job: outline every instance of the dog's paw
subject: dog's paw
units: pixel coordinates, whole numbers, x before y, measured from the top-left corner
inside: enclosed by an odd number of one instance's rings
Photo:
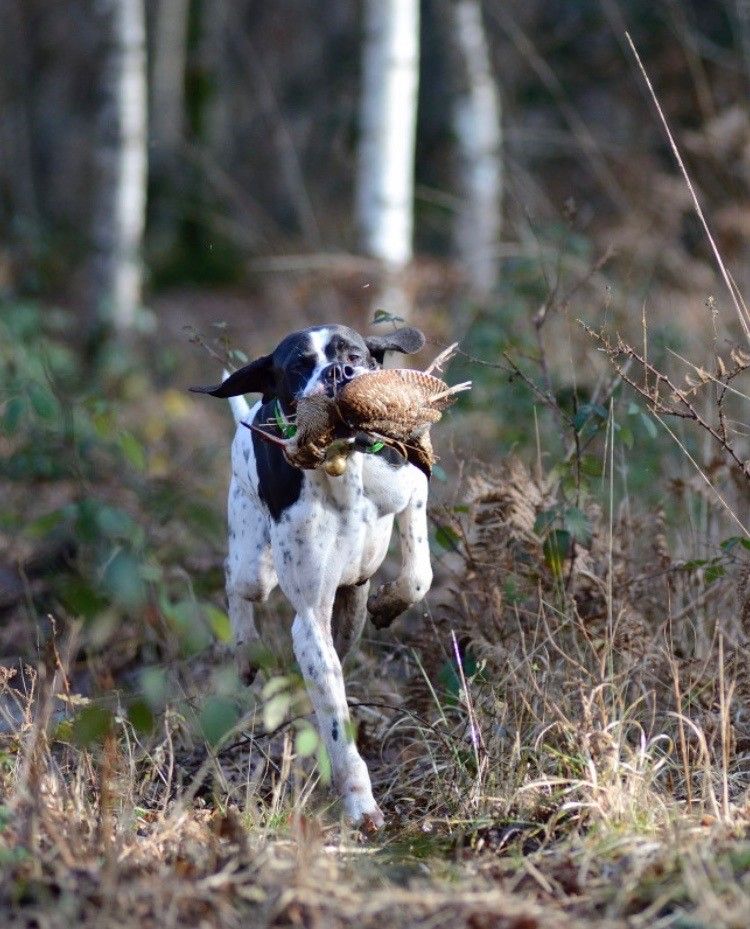
[[[385,824],[384,815],[370,794],[366,799],[364,795],[350,795],[345,795],[344,802],[347,816],[354,826],[358,827],[364,834],[372,834],[383,828]]]
[[[373,810],[363,816],[358,825],[360,829],[364,834],[371,835],[377,832],[385,826],[385,818],[380,808],[376,805]]]
[[[393,621],[411,605],[399,591],[395,583],[390,582],[383,585],[372,595],[368,599],[367,608],[374,626],[379,629],[385,628],[391,625]]]

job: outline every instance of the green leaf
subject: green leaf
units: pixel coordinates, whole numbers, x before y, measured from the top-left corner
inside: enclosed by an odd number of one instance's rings
[[[739,544],[743,541],[742,537],[738,536],[734,536],[726,539],[720,543],[720,547],[726,552],[730,552]]]
[[[290,423],[286,418],[280,403],[278,399],[276,399],[274,407],[274,417],[277,427],[285,439],[291,438],[295,435],[297,430],[296,426]]]
[[[593,455],[585,455],[580,458],[580,469],[583,474],[592,477],[598,477],[602,475],[603,471],[603,466],[601,461]]]
[[[543,552],[546,564],[555,576],[561,577],[563,572],[564,561],[570,554],[572,541],[570,533],[566,530],[555,529],[549,534],[543,545]]]
[[[139,680],[141,693],[148,702],[149,706],[155,709],[161,709],[165,704],[167,699],[169,686],[166,672],[162,669],[157,667],[146,667],[141,672]]]
[[[75,617],[82,617],[87,620],[92,620],[106,608],[106,601],[83,577],[69,577],[61,584],[60,598],[67,611]]]
[[[60,743],[69,744],[73,743],[73,720],[67,718],[63,718],[53,728],[51,734],[52,740]]]
[[[382,450],[385,446],[385,443],[381,441],[377,441],[367,448],[367,452],[372,454],[376,454]]]
[[[624,425],[619,427],[618,434],[621,442],[629,450],[633,448],[635,439],[632,429],[628,426]]]
[[[563,519],[563,526],[569,532],[571,537],[583,545],[588,545],[591,540],[592,531],[590,521],[584,512],[579,507],[571,507],[564,512]]]
[[[144,471],[146,464],[146,455],[143,446],[133,434],[129,432],[121,432],[118,438],[118,444],[122,453],[128,462],[138,471]]]
[[[227,697],[209,696],[205,701],[200,711],[199,722],[202,734],[208,743],[213,746],[217,746],[228,733],[236,724],[239,717],[239,713],[236,704]]]
[[[318,744],[316,761],[320,776],[320,779],[323,784],[329,784],[331,781],[332,768],[330,758],[324,744],[322,739],[319,739]]]
[[[209,603],[204,603],[203,608],[206,614],[210,628],[217,640],[223,643],[227,643],[231,641],[232,637],[231,623],[226,612]]]
[[[115,428],[114,419],[109,411],[94,413],[91,417],[91,422],[98,437],[102,439],[111,439]]]
[[[651,417],[643,411],[641,411],[640,419],[644,427],[650,438],[654,439],[657,437],[658,431],[656,426]]]
[[[141,734],[147,734],[153,731],[155,721],[153,713],[148,703],[142,699],[136,699],[130,705],[128,709],[128,719],[135,730]]]
[[[438,680],[442,687],[451,704],[456,703],[461,686],[460,676],[455,661],[450,660],[443,663],[438,672]]]
[[[161,565],[151,562],[141,562],[140,567],[140,573],[143,580],[147,582],[157,582],[161,580],[163,576],[163,570]]]
[[[146,597],[145,585],[141,576],[138,562],[129,552],[121,550],[110,560],[105,570],[103,578],[103,585],[108,594],[114,602],[126,608],[135,610],[144,604]]]
[[[10,807],[4,804],[0,804],[0,831],[4,830],[12,823],[14,818],[13,813]]]
[[[559,504],[547,510],[543,511],[538,514],[534,524],[534,532],[538,535],[544,535],[551,527],[557,519],[560,513],[561,508]]]
[[[382,309],[376,309],[373,316],[372,322],[376,325],[390,323],[405,322],[404,318],[390,313]]]
[[[440,526],[435,533],[435,542],[445,549],[452,551],[457,550],[458,544],[461,540],[461,536],[451,526]]]
[[[110,730],[113,722],[113,717],[110,710],[97,704],[90,704],[82,709],[77,715],[73,723],[72,735],[75,742],[82,747],[86,747],[97,741],[101,741]]]
[[[724,565],[719,563],[715,563],[706,568],[704,575],[704,580],[706,585],[710,585],[726,575],[726,569]]]
[[[750,550],[750,539],[739,536],[735,536],[724,540],[721,544],[722,549],[728,552],[739,545],[746,550]]]
[[[290,679],[286,676],[274,676],[264,686],[262,692],[262,696],[264,700],[269,700],[278,693],[282,691],[287,690],[290,684]]]
[[[28,393],[33,408],[36,413],[41,419],[50,420],[54,419],[58,412],[58,404],[56,399],[49,389],[44,385],[39,382],[31,382],[28,386]]]
[[[444,482],[448,481],[447,475],[443,467],[438,464],[434,464],[432,468],[432,476],[437,480]]]
[[[112,539],[132,539],[136,526],[131,516],[121,509],[103,504],[96,512],[95,520],[102,533]]]
[[[282,724],[285,718],[291,703],[291,694],[284,692],[276,695],[270,699],[264,704],[263,711],[263,717],[265,729],[269,732],[274,730]]]
[[[173,603],[163,596],[160,600],[160,607],[165,616],[173,625],[179,637],[180,648],[184,655],[189,656],[198,654],[211,646],[212,642],[212,636],[205,622],[197,601],[190,599],[184,599]]]
[[[24,531],[26,535],[33,538],[37,538],[45,536],[63,522],[68,514],[65,508],[60,508],[44,515],[34,520],[26,525]]]
[[[7,435],[13,435],[17,430],[23,416],[26,410],[26,399],[20,396],[17,396],[10,399],[7,404],[3,416],[3,422],[4,430]]]
[[[606,408],[599,404],[584,403],[580,406],[577,411],[573,421],[573,426],[576,432],[580,432],[584,425],[591,419],[595,420],[606,421],[608,415]]]
[[[311,757],[318,749],[319,738],[317,733],[311,725],[306,725],[297,732],[295,739],[295,750],[297,755],[301,757]]]

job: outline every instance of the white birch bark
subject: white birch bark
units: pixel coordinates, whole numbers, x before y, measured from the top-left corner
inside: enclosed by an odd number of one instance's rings
[[[101,0],[100,7],[108,34],[103,91],[104,100],[100,116],[100,137],[97,150],[98,188],[94,232],[95,266],[94,270],[96,310],[105,314],[119,331],[133,328],[141,302],[142,288],[141,248],[145,223],[147,169],[147,93],[144,8],[142,0]]]
[[[383,263],[386,279],[395,280],[412,258],[414,170],[419,62],[419,0],[365,0],[365,23],[356,198],[356,216],[363,250]]]
[[[151,138],[156,156],[161,160],[170,161],[179,150],[183,137],[185,98],[185,81],[189,0],[158,0],[153,37],[153,59],[151,79]]]
[[[450,3],[451,20],[463,76],[461,91],[454,97],[453,122],[459,153],[462,193],[461,204],[456,218],[455,237],[456,246],[467,273],[471,291],[478,298],[488,298],[497,283],[497,249],[502,219],[502,155],[501,104],[491,65],[490,56],[483,24],[480,0],[456,0]]]

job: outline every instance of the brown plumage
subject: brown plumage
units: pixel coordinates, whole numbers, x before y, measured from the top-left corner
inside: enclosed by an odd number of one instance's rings
[[[282,441],[264,433],[265,437],[282,445],[287,459],[295,466],[308,469],[322,466],[332,475],[343,474],[342,464],[351,448],[347,441],[356,431],[369,434],[376,440],[395,447],[406,457],[429,470],[435,462],[429,435],[430,426],[441,419],[442,411],[454,402],[459,392],[469,389],[471,383],[467,382],[450,387],[442,380],[429,373],[443,365],[453,351],[453,346],[438,356],[425,372],[407,369],[380,370],[359,376],[345,384],[334,397],[319,394],[299,399],[295,423],[297,430],[293,437]]]
[[[454,401],[458,392],[466,387],[460,384],[450,389],[442,380],[424,372],[406,369],[380,370],[361,376],[347,383],[338,393],[336,399],[339,412],[346,422],[364,431],[376,432],[400,442],[410,442],[426,432],[430,426],[441,418],[442,411]]]
[[[296,466],[307,469],[316,468],[325,460],[326,449],[334,442],[337,419],[335,399],[323,394],[317,394],[309,397],[301,398],[298,402],[295,423],[297,431],[293,437],[286,441],[285,453],[289,461]]]

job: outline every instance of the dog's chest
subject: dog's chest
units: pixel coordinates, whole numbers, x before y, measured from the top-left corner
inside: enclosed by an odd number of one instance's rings
[[[354,454],[350,457],[346,472],[340,477],[329,477],[322,471],[314,472],[318,484],[336,506],[346,510],[372,513],[379,517],[400,513],[408,504],[412,492],[410,474],[413,469],[409,466],[395,467],[377,455]]]
[[[300,502],[304,509],[307,500],[309,524],[319,527],[317,538],[328,541],[334,559],[340,571],[340,584],[351,584],[370,577],[378,568],[386,554],[393,526],[393,517],[408,505],[411,494],[408,468],[395,468],[371,455],[356,455],[350,458],[346,473],[339,477],[329,477],[323,471],[307,472]]]
[[[414,481],[421,474],[411,465],[396,466],[383,456],[357,453],[352,455],[343,476],[331,477],[322,470],[301,471],[289,467],[278,449],[252,441],[249,430],[239,429],[233,448],[233,470],[239,485],[262,504],[267,514],[267,527],[280,574],[311,571],[322,576],[332,572],[336,574],[338,584],[353,584],[369,577],[377,570],[386,555],[393,527],[393,517],[407,507],[414,491]]]

